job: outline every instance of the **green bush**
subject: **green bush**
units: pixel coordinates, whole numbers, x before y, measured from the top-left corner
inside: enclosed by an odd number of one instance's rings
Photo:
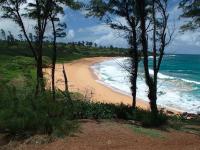
[[[12,86],[8,86],[1,84],[0,85],[0,131],[9,133],[13,135],[23,135],[39,133],[53,134],[58,136],[62,136],[68,133],[78,126],[71,120],[84,119],[114,119],[133,120],[141,122],[142,125],[148,127],[161,125],[167,121],[167,116],[161,113],[160,112],[156,118],[150,112],[138,108],[134,110],[130,107],[122,104],[120,105],[98,103],[94,103],[89,101],[82,100],[78,100],[80,96],[78,97],[72,96],[73,100],[69,99],[61,93],[57,92],[57,100],[53,102],[51,92],[47,91],[35,97],[34,92],[34,88],[26,87],[22,89],[17,89]]]
[[[129,120],[133,120],[141,122],[142,125],[146,127],[159,126],[165,123],[166,123],[167,119],[168,119],[166,115],[162,113],[159,113],[157,117],[156,117],[149,111],[138,108],[137,108],[134,110],[129,106],[121,104],[119,105],[109,104],[97,103],[93,103],[89,101],[77,100],[75,101],[73,101],[73,114],[74,114],[73,118],[78,119],[118,119]]]
[[[0,131],[9,133],[13,135],[19,135],[39,133],[51,134],[54,133],[59,133],[67,134],[70,128],[71,130],[74,126],[73,123],[71,116],[71,111],[68,111],[68,106],[64,100],[57,101],[53,101],[51,97],[51,92],[45,92],[36,97],[34,95],[33,89],[26,87],[26,90],[20,90],[13,87],[6,87],[1,85],[0,97]],[[60,129],[62,132],[59,132]],[[67,131],[62,131],[65,130]]]

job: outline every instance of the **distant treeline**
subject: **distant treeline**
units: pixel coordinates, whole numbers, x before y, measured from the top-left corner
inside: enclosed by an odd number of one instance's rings
[[[8,43],[12,45],[16,45],[18,41],[19,42],[26,42],[26,40],[23,36],[22,34],[18,34],[17,38],[11,31],[5,31],[4,29],[0,29],[0,41],[3,41]],[[108,48],[112,49],[115,48],[119,49],[118,48],[113,46],[114,45],[106,46],[98,45],[97,43],[89,41],[75,41],[77,42],[60,42],[60,44],[65,44],[67,43],[67,45],[71,45],[74,46],[72,45],[81,46],[94,47],[98,48],[96,47],[103,48]],[[33,41],[33,42],[37,40],[36,35],[35,37],[32,33],[28,33],[30,34],[28,35],[31,41]],[[52,37],[46,37],[44,38],[45,43],[52,43]]]
[[[100,56],[115,57],[119,56],[124,57],[129,57],[129,53],[130,49],[128,48],[123,48],[115,47],[112,45],[108,46],[98,45],[97,43],[89,41],[74,41],[72,42],[65,42],[67,43],[61,42],[57,42],[58,48],[58,54],[59,58],[63,60],[64,59],[68,60],[70,57],[70,60],[77,59],[83,57],[96,57]],[[32,57],[32,53],[29,49],[29,46],[22,34],[19,34],[17,38],[11,31],[6,31],[2,29],[0,29],[0,55],[23,56],[28,56]],[[52,49],[53,45],[52,44],[51,37],[45,37],[44,44],[44,55],[50,57],[52,56]],[[29,33],[29,38],[33,43],[35,42],[36,43],[37,38],[31,33]],[[139,56],[141,57],[142,56],[142,52],[139,51]],[[149,52],[149,55],[152,55],[152,52]]]
[[[85,57],[94,57],[105,56],[109,57],[122,56],[127,56],[128,50],[129,49],[123,48],[117,48],[112,46],[112,45],[108,47],[104,46],[99,46],[95,43],[86,41],[81,41],[79,42],[75,42],[63,43],[61,42],[57,43],[57,47],[58,51],[57,50],[59,60],[63,60],[65,61],[77,59]],[[28,44],[25,40],[21,40],[14,38],[8,38],[4,39],[0,39],[0,55],[19,56],[25,56],[32,57],[33,55],[30,49]],[[43,55],[45,56],[52,57],[52,53],[53,53],[52,49],[53,45],[50,41],[45,41],[43,47]],[[10,36],[13,37],[15,36]]]

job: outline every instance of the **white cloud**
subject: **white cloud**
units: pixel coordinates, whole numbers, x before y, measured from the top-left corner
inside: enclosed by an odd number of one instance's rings
[[[119,32],[121,31],[111,29],[109,26],[103,23],[101,24],[89,27],[83,28],[81,28],[77,31],[79,32],[83,33],[82,34],[90,36],[90,40],[100,45],[107,46],[113,45],[119,47],[127,47],[128,45],[126,39],[123,37],[125,37],[124,32]],[[80,40],[86,40],[84,38]]]
[[[94,41],[96,43],[100,45],[107,45],[105,46],[113,45],[119,47],[127,47],[128,43],[127,45],[127,40],[125,38],[118,36],[113,32],[111,32],[109,33],[104,35]]]
[[[74,30],[70,29],[69,30],[67,36],[68,39],[73,39],[75,37],[75,33]]]
[[[0,28],[5,30],[6,32],[9,31],[17,38],[18,34],[22,34],[21,29],[16,23],[11,20],[7,19],[0,19]],[[33,28],[35,23],[34,21],[26,19],[24,19],[24,22],[25,28],[28,34],[29,33],[34,31],[34,30]]]
[[[174,37],[170,45],[169,44],[168,52],[173,53],[200,53],[200,34],[197,30],[197,32],[187,31],[189,32],[180,33],[180,27],[188,20],[181,18],[180,20],[180,16],[182,12],[182,10],[178,8],[178,4],[177,4],[170,10],[169,14],[170,16],[169,20],[169,24],[170,30],[173,30],[173,26],[175,26],[175,30]]]

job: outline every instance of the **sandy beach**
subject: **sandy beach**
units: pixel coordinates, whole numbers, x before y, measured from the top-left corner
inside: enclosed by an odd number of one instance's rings
[[[109,57],[94,57],[92,58],[86,58],[78,60],[76,60],[72,62],[64,64],[67,75],[69,82],[69,87],[70,91],[82,93],[85,97],[89,98],[93,101],[97,102],[110,103],[118,104],[122,103],[124,104],[131,105],[132,103],[131,97],[127,95],[120,93],[113,89],[106,86],[99,82],[98,78],[92,70],[91,67],[93,64],[101,62],[106,60],[113,59]],[[56,85],[60,90],[64,90],[64,80],[62,70],[62,64],[57,64],[56,67],[56,76],[55,74],[56,81]],[[149,107],[148,103],[138,98],[136,106],[144,109],[148,109]],[[46,75],[49,80],[50,70],[50,69],[45,69]]]

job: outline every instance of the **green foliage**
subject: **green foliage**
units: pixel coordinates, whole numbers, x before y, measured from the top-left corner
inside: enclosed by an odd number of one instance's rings
[[[187,119],[182,116],[176,115],[178,116],[173,116],[169,118],[168,125],[168,127],[173,129],[182,131],[189,132],[195,134],[200,135],[200,126],[199,128],[200,119],[199,117],[190,119]]]
[[[43,61],[43,68],[48,67],[51,65],[52,61],[50,58],[51,57],[45,56],[44,55],[42,59]]]
[[[133,23],[135,27],[134,28],[136,29],[137,24],[139,21],[137,6],[136,2],[133,0],[126,0],[128,1],[121,0],[115,1],[117,0],[110,0],[106,1],[100,0],[91,0],[90,3],[88,10],[88,16],[92,16],[97,17],[101,20],[105,20],[105,21],[112,29],[121,30],[127,32],[132,32],[133,30]],[[128,22],[125,24],[121,23],[123,22],[116,21],[113,17],[113,16],[117,17],[121,17],[125,19]]]
[[[167,118],[164,114],[159,114],[157,119],[153,118],[150,112],[138,108],[134,110],[130,107],[122,104],[120,105],[97,103],[94,103],[89,101],[83,100],[82,95],[77,93],[71,94],[72,100],[70,100],[61,93],[57,91],[56,96],[56,101],[52,101],[52,93],[49,91],[42,93],[36,97],[35,97],[34,93],[35,89],[33,88],[35,81],[34,76],[35,72],[34,68],[35,64],[33,59],[29,57],[17,56],[16,57],[4,56],[0,55],[0,67],[1,65],[0,74],[0,131],[8,133],[15,135],[28,135],[38,133],[46,133],[58,136],[63,136],[73,131],[78,127],[75,120],[80,119],[115,119],[132,120],[139,121],[144,126],[157,126],[162,124],[166,122]],[[50,59],[46,57],[44,62],[49,63]],[[2,78],[3,76],[6,80]]]
[[[66,98],[62,98],[60,101],[56,102],[52,100],[51,92],[47,91],[35,97],[34,90],[35,92],[35,77],[34,79],[35,70],[34,69],[35,63],[33,59],[29,57],[17,56],[16,57],[0,56],[1,59],[0,64],[1,68],[0,71],[0,76],[5,77],[0,79],[0,131],[8,133],[15,135],[24,135],[38,133],[51,133],[58,136],[62,136],[68,134],[76,128],[74,121],[70,121],[72,114],[69,114],[73,111],[66,110]],[[46,57],[44,62],[49,64],[50,58]]]
[[[8,82],[12,80],[15,80],[19,78],[26,78],[27,81],[28,79],[31,83],[35,82],[35,76],[36,72],[35,67],[35,63],[34,59],[30,57],[18,56],[13,57],[5,55],[0,55],[0,79],[1,83],[3,81]],[[43,58],[43,67],[45,67],[49,66],[50,63],[51,65],[51,61],[49,57],[45,56]]]
[[[193,31],[199,28],[200,24],[200,15],[199,17],[200,11],[200,1],[198,0],[182,0],[179,4],[179,8],[181,8],[183,12],[181,16],[179,17],[183,18],[190,19],[187,23],[182,26],[181,25],[181,29],[184,33],[184,31],[191,30]]]
[[[60,43],[57,45],[57,49],[58,61],[69,61],[86,57],[95,57],[106,56],[110,57],[119,56],[126,56],[126,55],[128,51],[127,49],[119,48],[112,48],[112,49],[104,47],[92,47],[77,45],[71,46],[73,45]],[[33,56],[31,51],[28,46],[26,42],[19,42],[19,40],[15,46],[10,46],[6,45],[6,42],[0,40],[0,58],[2,54],[3,55],[7,57],[10,56],[20,56],[31,57]],[[44,46],[43,47],[43,56],[51,58],[52,56],[52,44],[45,42]],[[2,57],[0,60],[0,62],[2,58],[3,59]]]
[[[52,98],[51,92],[46,92],[36,97],[34,95],[33,89],[29,87],[26,87],[22,89],[17,89],[13,86],[6,86],[1,84],[0,99],[0,131],[9,133],[13,135],[23,135],[39,133],[54,134],[52,135],[62,136],[68,134],[72,131],[77,127],[72,120],[81,119],[114,119],[135,120],[141,122],[143,126],[158,126],[166,122],[167,118],[166,116],[159,114],[159,116],[156,120],[152,120],[151,112],[138,109],[134,110],[130,107],[122,104],[117,106],[112,104],[94,103],[87,101],[80,100],[74,99],[76,100],[71,101],[65,97],[61,94],[57,93],[57,101],[53,101]]]
[[[135,133],[149,136],[155,138],[165,138],[162,134],[162,132],[158,130],[154,129],[150,129],[137,126],[132,125],[128,125],[128,127],[134,131]]]
[[[24,69],[28,67],[33,67],[35,64],[34,60],[30,57],[27,57],[17,56],[15,57],[8,63],[4,65],[4,69],[5,68],[9,70],[14,70],[12,69],[17,70],[20,69],[18,70]]]
[[[155,118],[150,111],[148,111],[137,108],[134,110],[133,111],[132,107],[121,104],[121,105],[108,104],[98,103],[93,103],[89,101],[77,100],[75,101],[73,101],[73,110],[74,118],[77,119],[116,119],[133,120],[141,122],[142,125],[146,127],[157,126],[159,126],[166,123],[168,118],[167,117],[165,114],[159,113],[157,117]]]
[[[23,135],[36,133],[40,133],[53,134],[61,136],[67,134],[75,127],[73,123],[71,116],[71,111],[68,111],[68,106],[65,99],[56,102],[52,100],[51,96],[51,92],[46,92],[36,97],[35,96],[32,88],[28,87],[24,89],[16,89],[15,87],[9,86],[1,85],[0,98],[0,131],[9,133],[13,135]]]

